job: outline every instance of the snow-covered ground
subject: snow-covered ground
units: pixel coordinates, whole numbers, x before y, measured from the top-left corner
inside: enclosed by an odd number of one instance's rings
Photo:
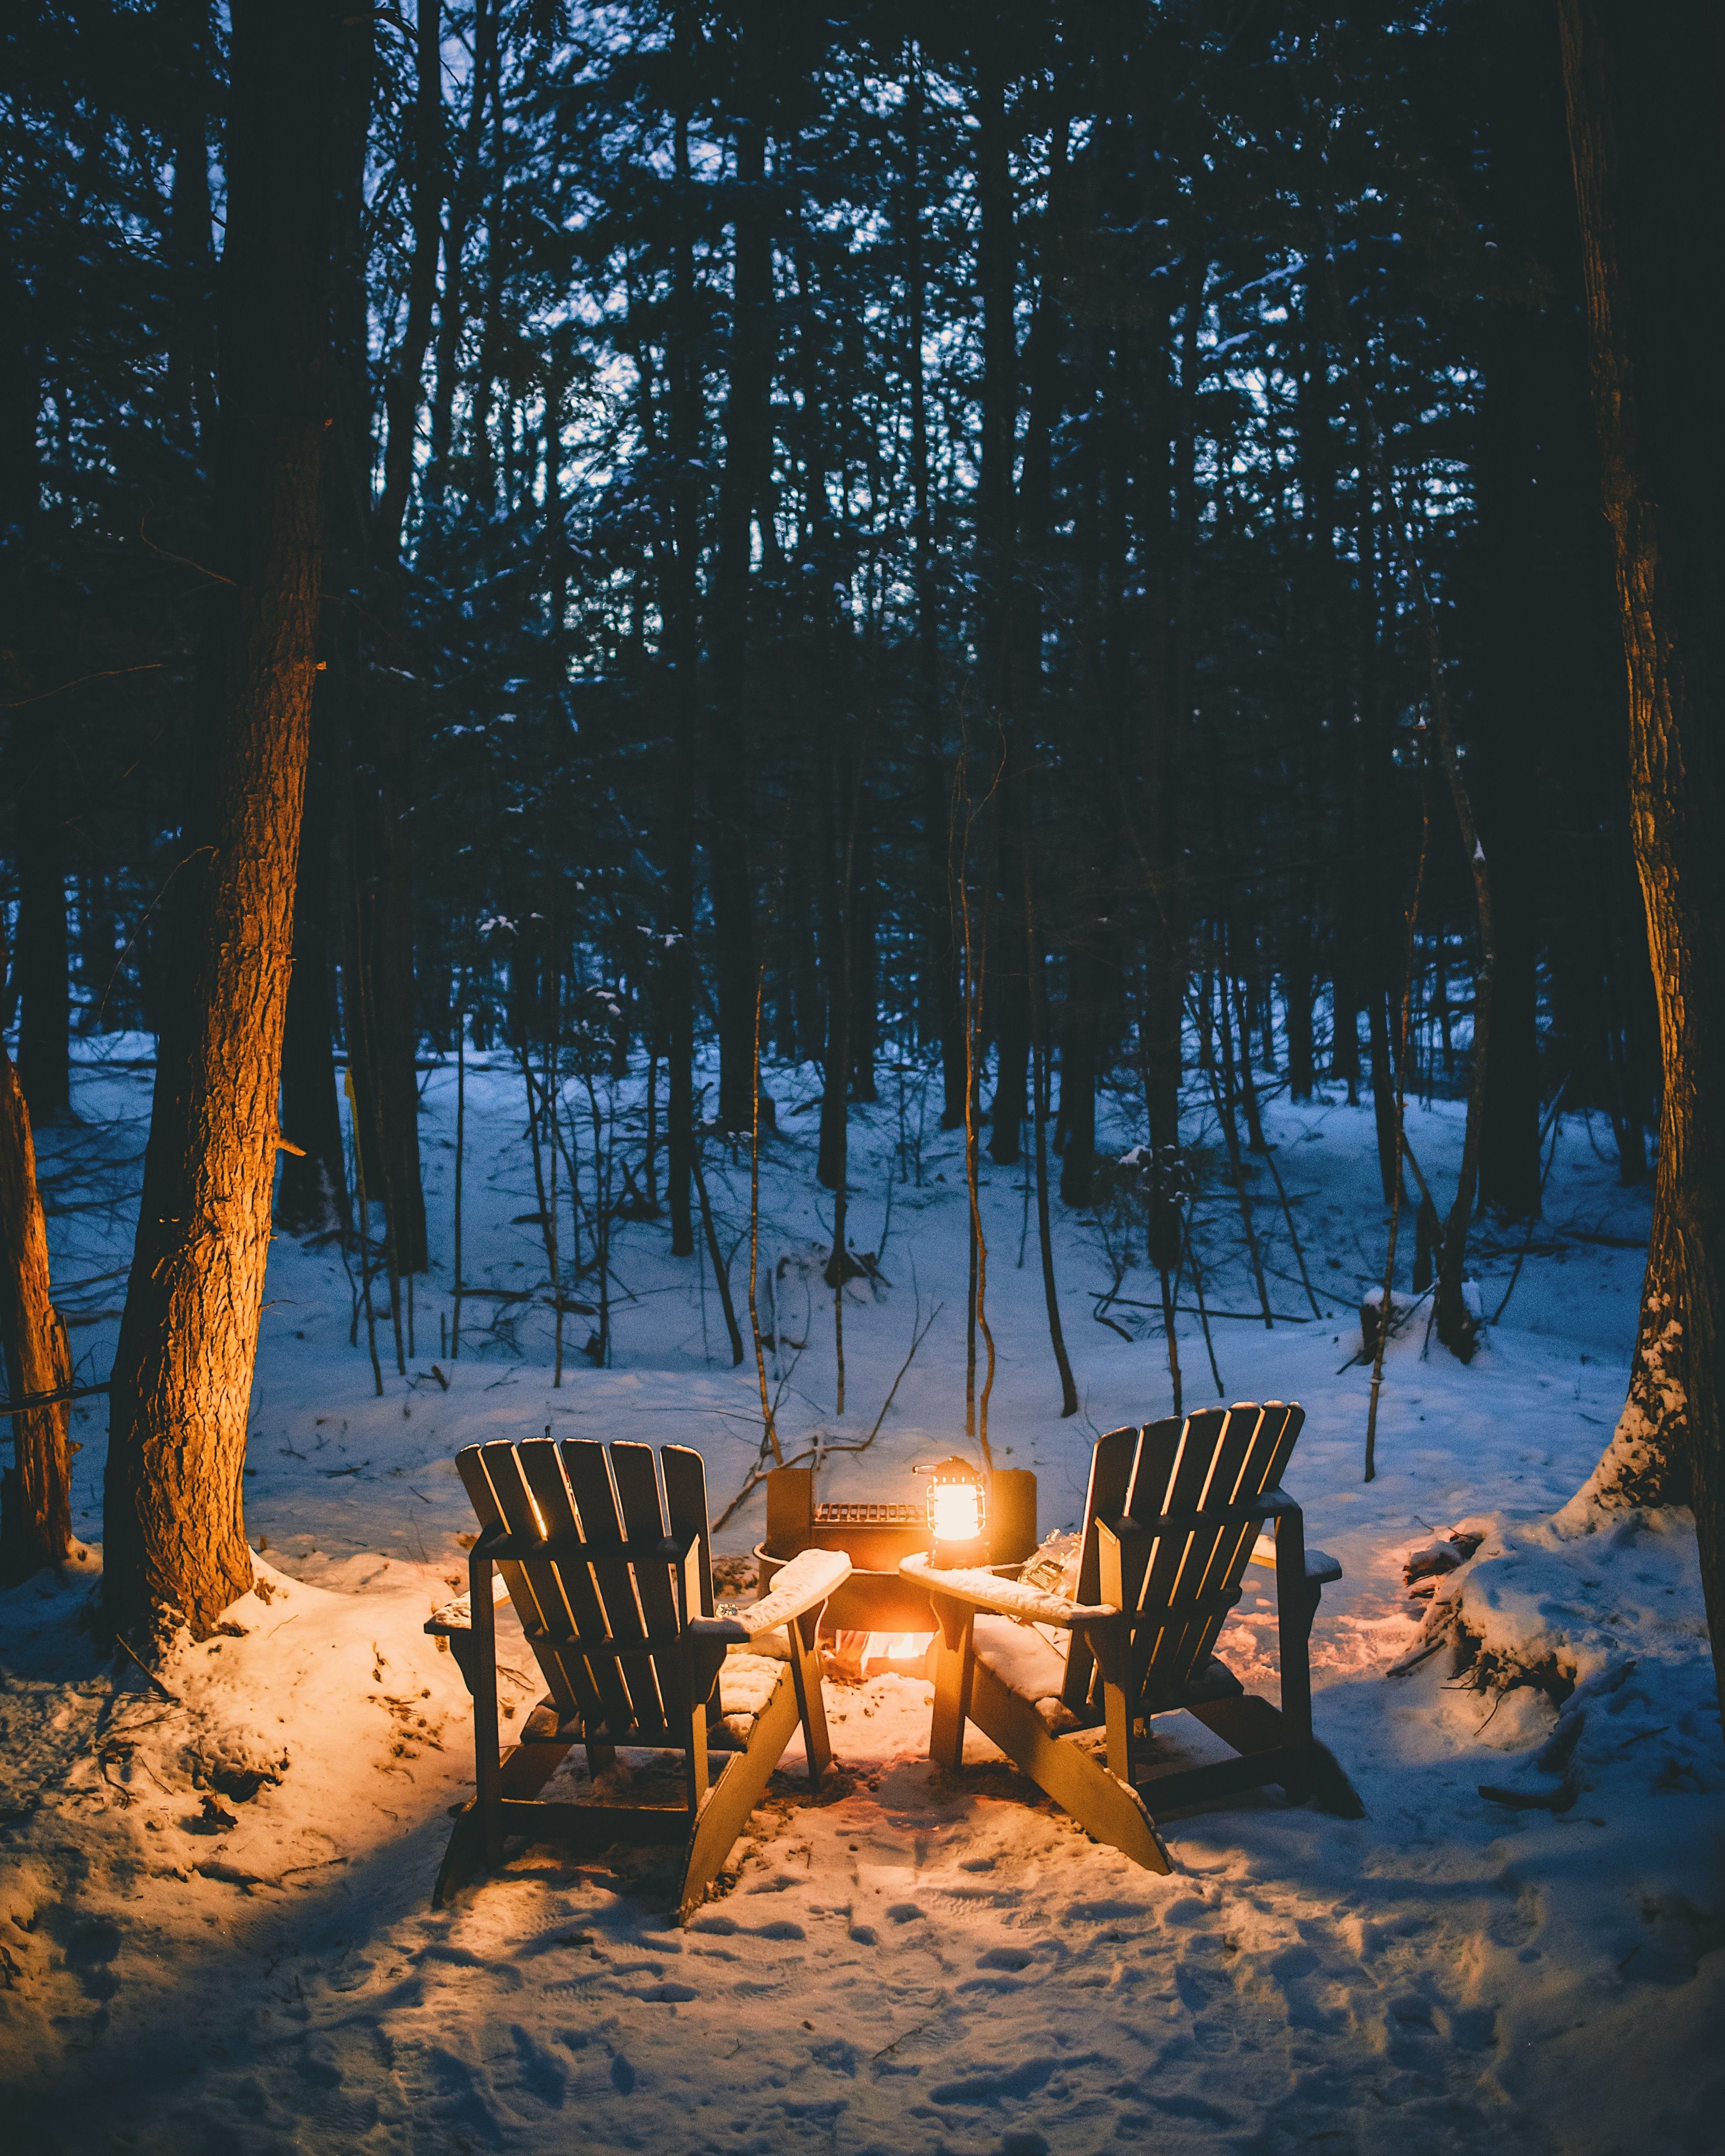
[[[1539,1231],[1502,1319],[1466,1368],[1410,1327],[1388,1357],[1374,1483],[1360,1479],[1368,1372],[1356,1364],[1358,1298],[1381,1270],[1383,1223],[1367,1107],[1272,1105],[1267,1119],[1322,1309],[1313,1321],[1267,1173],[1251,1173],[1280,1322],[1218,1317],[1212,1330],[1225,1397],[1299,1399],[1309,1418],[1286,1481],[1348,1576],[1326,1593],[1313,1642],[1318,1724],[1368,1807],[1350,1824],[1262,1794],[1163,1823],[1176,1870],[1153,1878],[1090,1841],[975,1738],[960,1781],[926,1766],[929,1686],[896,1673],[827,1687],[839,1773],[816,1799],[788,1772],[752,1822],[735,1880],[684,1932],[665,1926],[662,1876],[641,1854],[590,1861],[534,1847],[439,1913],[429,1891],[472,1765],[465,1690],[421,1625],[459,1579],[469,1516],[452,1455],[477,1439],[552,1434],[694,1444],[705,1454],[715,1517],[740,1489],[759,1446],[752,1362],[733,1372],[710,1274],[670,1258],[662,1224],[619,1230],[613,1368],[591,1368],[572,1317],[562,1385],[552,1388],[548,1307],[469,1303],[459,1361],[447,1356],[454,1075],[428,1074],[423,1129],[435,1266],[416,1288],[416,1353],[398,1377],[386,1324],[380,1399],[337,1251],[276,1245],[260,1348],[244,1500],[261,1582],[216,1640],[180,1647],[162,1670],[172,1702],[107,1661],[80,1620],[98,1563],[104,1404],[74,1418],[82,1578],[36,1580],[0,1599],[0,2056],[9,2138],[33,2151],[758,2150],[1079,2152],[1137,2141],[1168,2151],[1725,2150],[1725,1768],[1687,1517],[1544,1524],[1589,1473],[1616,1418],[1632,1338],[1647,1204],[1565,1120]],[[899,1174],[897,1087],[853,1119],[851,1235],[886,1277],[846,1306],[847,1416],[834,1415],[831,1306],[800,1261],[829,1235],[807,1072],[773,1074],[782,1123],[763,1174],[762,1261],[789,1258],[778,1304],[786,1450],[865,1438],[922,1318],[940,1309],[870,1450],[825,1457],[823,1495],[913,1496],[912,1462],[963,1450],[965,1234],[958,1142],[923,1128],[921,1188]],[[1063,1422],[1021,1171],[986,1173],[996,1459],[1037,1471],[1045,1530],[1076,1519],[1094,1436],[1171,1404],[1152,1273],[1127,1269],[1107,1328],[1090,1314],[1113,1274],[1093,1224],[1055,1212],[1061,1299],[1082,1408]],[[105,1376],[114,1343],[151,1075],[136,1040],[102,1042],[80,1075],[80,1128],[43,1137],[55,1273],[85,1370]],[[521,1082],[502,1057],[469,1073],[465,1242],[470,1281],[543,1286]],[[1541,1691],[1471,1690],[1447,1649],[1391,1676],[1421,1634],[1402,1558],[1465,1520],[1486,1538],[1452,1585],[1488,1640],[1547,1655],[1579,1682],[1563,1721]],[[1212,1310],[1255,1309],[1233,1194],[1214,1173],[1203,1242]],[[1269,1581],[1222,1647],[1249,1685],[1275,1682]],[[707,1174],[727,1250],[747,1224],[747,1162],[710,1141]],[[1433,1182],[1453,1175],[1459,1110],[1412,1109],[1411,1141]],[[1507,1287],[1520,1236],[1481,1233],[1477,1267],[1488,1315]],[[1188,1406],[1216,1398],[1197,1317],[1178,1333]],[[504,1625],[505,1697],[520,1711],[536,1694],[524,1646]],[[759,1495],[716,1538],[739,1553],[759,1537]],[[1559,1811],[1487,1801],[1481,1784],[1568,1804]],[[1122,1104],[1109,1140],[1141,1137]]]

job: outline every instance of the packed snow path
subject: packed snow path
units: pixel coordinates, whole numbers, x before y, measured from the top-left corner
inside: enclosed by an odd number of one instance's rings
[[[254,1409],[246,1509],[263,1587],[230,1612],[231,1632],[169,1658],[171,1703],[106,1661],[80,1620],[90,1580],[38,1580],[0,1600],[0,2056],[9,2129],[34,2151],[657,2150],[1090,2151],[1123,2143],[1183,2152],[1725,2149],[1725,1932],[1720,1920],[1725,1777],[1687,1522],[1656,1515],[1553,1550],[1532,1529],[1587,1474],[1615,1416],[1633,1326],[1645,1208],[1567,1126],[1541,1235],[1502,1325],[1466,1370],[1411,1333],[1390,1355],[1376,1483],[1358,1481],[1366,1374],[1338,1373],[1380,1246],[1368,1111],[1319,1106],[1271,1118],[1328,1325],[1216,1325],[1228,1396],[1300,1398],[1309,1414],[1288,1484],[1348,1576],[1326,1594],[1314,1644],[1318,1727],[1360,1788],[1369,1816],[1348,1824],[1263,1795],[1163,1823],[1177,1871],[1156,1879],[1088,1840],[976,1738],[958,1780],[927,1767],[927,1685],[896,1674],[827,1691],[839,1775],[812,1801],[791,1753],[721,1892],[685,1932],[668,1930],[649,1852],[578,1861],[542,1846],[434,1914],[429,1885],[472,1770],[465,1691],[421,1625],[459,1573],[466,1515],[451,1455],[477,1437],[554,1433],[698,1444],[717,1512],[755,1455],[751,1370],[730,1371],[709,1281],[706,1362],[699,1288],[645,1225],[621,1240],[616,1368],[573,1365],[552,1390],[544,1317],[471,1337],[454,1368],[429,1346],[448,1287],[421,1283],[413,1387],[389,1372],[377,1401],[335,1254],[277,1245]],[[925,1144],[923,1188],[901,1185],[882,1268],[894,1286],[846,1312],[850,1416],[831,1416],[830,1322],[819,1295],[785,1399],[787,1438],[865,1436],[907,1347],[914,1306],[947,1305],[870,1452],[829,1465],[831,1494],[900,1493],[909,1465],[962,1433],[963,1222],[952,1163]],[[1033,1239],[1019,1271],[1017,1177],[990,1176],[998,1455],[1038,1469],[1045,1528],[1075,1517],[1095,1431],[1168,1411],[1168,1370],[1158,1332],[1131,1344],[1089,1322],[1090,1294],[1111,1276],[1091,1230],[1060,1222],[1060,1281],[1085,1414],[1060,1423]],[[1548,1786],[1530,1760],[1555,1717],[1532,1689],[1486,1697],[1459,1685],[1444,1652],[1403,1677],[1384,1674],[1418,1630],[1400,1583],[1403,1553],[1466,1517],[1485,1527],[1501,1625],[1567,1640],[1604,1684],[1576,1755],[1580,1794],[1563,1814],[1487,1803],[1477,1785]],[[517,1094],[502,1071],[474,1080],[467,1229],[473,1280],[536,1280]],[[766,1196],[773,1257],[822,1239],[802,1137],[778,1141]],[[125,1260],[124,1209],[54,1219],[56,1278],[87,1281]],[[896,1109],[857,1119],[857,1245],[876,1246]],[[434,1235],[447,1253],[449,1085],[434,1073],[425,1118]],[[1248,1683],[1274,1684],[1268,1580],[1224,1649]],[[85,1075],[85,1126],[146,1106],[148,1079],[107,1063]],[[1212,1306],[1250,1308],[1217,1204]],[[1455,1120],[1440,1106],[1412,1124],[1427,1174],[1446,1170]],[[100,1502],[100,1414],[77,1425],[79,1506]],[[1189,1404],[1214,1397],[1194,1318],[1180,1333]],[[715,1194],[735,1235],[746,1181],[714,1152]],[[506,1698],[531,1702],[525,1650],[505,1623]],[[112,1319],[74,1333],[105,1373]],[[758,1503],[717,1537],[739,1553],[757,1537]],[[1483,1272],[1488,1312],[1507,1282],[1513,1241]]]

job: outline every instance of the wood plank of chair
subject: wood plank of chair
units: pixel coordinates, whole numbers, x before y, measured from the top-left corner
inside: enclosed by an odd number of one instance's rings
[[[504,1806],[505,1833],[560,1838],[590,1850],[619,1843],[673,1845],[682,1840],[687,1830],[687,1813],[680,1806],[626,1806],[509,1799]]]
[[[1231,1502],[1245,1503],[1275,1486],[1303,1421],[1303,1410],[1284,1402],[1264,1402],[1250,1450],[1236,1476]],[[1259,1531],[1256,1522],[1245,1522],[1224,1531],[1209,1569],[1212,1591],[1230,1591],[1240,1584]],[[1191,1627],[1183,1646],[1189,1673],[1204,1668],[1230,1613],[1224,1610],[1208,1613]]]
[[[1245,1694],[1234,1697],[1198,1702],[1186,1710],[1241,1754],[1249,1755],[1277,1749],[1283,1745],[1285,1734],[1282,1716],[1268,1702],[1255,1695]]]
[[[583,1537],[594,1551],[590,1563],[609,1635],[620,1643],[644,1639],[644,1633],[629,1565],[619,1551],[614,1555],[604,1554],[604,1545],[621,1543],[624,1535],[605,1446],[597,1441],[573,1440],[563,1442],[565,1470],[581,1521]],[[649,1650],[619,1655],[614,1664],[626,1688],[637,1742],[648,1744],[665,1741],[665,1717]]]
[[[590,1640],[603,1640],[609,1633],[608,1621],[588,1566],[583,1562],[567,1561],[560,1566],[564,1592],[578,1634]],[[634,1718],[633,1703],[614,1657],[606,1653],[583,1656],[597,1694],[599,1722],[606,1728],[621,1732],[629,1730]],[[571,1471],[571,1442],[558,1444],[560,1481],[572,1509],[567,1525],[570,1530],[586,1534]],[[594,1748],[593,1739],[589,1738],[587,1746],[591,1761]],[[614,1758],[614,1748],[608,1744],[601,1748]]]
[[[811,1785],[818,1789],[833,1760],[825,1717],[822,1675],[816,1640],[819,1612],[813,1612],[792,1620],[787,1628],[793,1652],[792,1670],[798,1713],[804,1732],[808,1768]]]
[[[665,1540],[668,1529],[655,1473],[654,1448],[645,1444],[616,1440],[608,1448],[625,1534],[631,1543],[645,1543]],[[631,1561],[638,1600],[648,1634],[657,1638],[676,1637],[681,1630],[674,1568],[669,1560],[638,1558]],[[652,1661],[668,1738],[680,1746],[687,1745],[690,1708],[686,1665],[680,1652],[654,1652]]]
[[[1134,1624],[1130,1664],[1135,1691],[1155,1685],[1171,1657],[1174,1640],[1184,1625],[1172,1606],[1184,1573],[1194,1537],[1192,1531],[1181,1529],[1161,1534],[1146,1578],[1137,1624]],[[1146,1523],[1160,1512],[1189,1512],[1196,1510],[1210,1479],[1229,1425],[1240,1409],[1204,1409],[1188,1417],[1173,1470],[1159,1498],[1152,1482],[1137,1477],[1132,1492],[1133,1517]]]
[[[521,1743],[504,1756],[500,1779],[501,1793],[506,1799],[535,1797],[555,1774],[572,1746],[552,1742]]]
[[[1188,1683],[1209,1656],[1209,1647],[1225,1618],[1226,1612],[1194,1612],[1178,1622],[1179,1607],[1199,1598],[1230,1592],[1239,1582],[1228,1577],[1240,1543],[1240,1528],[1219,1522],[1194,1530],[1170,1599],[1170,1620],[1162,1636],[1154,1665],[1145,1665],[1144,1681],[1158,1697]],[[1266,1412],[1255,1404],[1234,1404],[1216,1446],[1211,1469],[1198,1502],[1199,1508],[1220,1510],[1234,1503],[1244,1467],[1264,1426]]]
[[[573,1628],[553,1561],[531,1558],[505,1568],[516,1572],[519,1583],[511,1582],[511,1599],[528,1635],[528,1643],[559,1710],[566,1716],[581,1712],[581,1696],[564,1650]],[[530,1545],[545,1541],[547,1529],[526,1480],[522,1455],[528,1447],[506,1441],[493,1441],[481,1450],[509,1532],[518,1543]]]
[[[1172,1867],[1144,1801],[1081,1748],[1051,1737],[1034,1707],[1014,1694],[982,1662],[974,1663],[969,1717],[1024,1772],[1096,1839],[1118,1849],[1147,1871],[1166,1874]]]
[[[1187,1456],[1183,1444],[1186,1424],[1181,1418],[1168,1417],[1145,1427],[1130,1486],[1121,1507],[1122,1513],[1139,1521],[1152,1519],[1166,1510],[1179,1463]],[[1122,1545],[1119,1605],[1133,1617],[1145,1608],[1150,1571],[1163,1547],[1160,1536],[1153,1536]],[[1138,1628],[1134,1625],[1120,1656],[1123,1680],[1137,1697],[1134,1675],[1139,1665],[1133,1656],[1140,1652]],[[1101,1599],[1115,1599],[1105,1589]]]
[[[614,1711],[626,1712],[626,1696],[608,1656],[600,1656],[597,1670],[579,1644],[583,1635],[589,1640],[604,1635],[603,1617],[585,1563],[576,1559],[554,1560],[553,1568],[574,1643],[561,1650],[560,1657],[575,1692],[584,1729],[590,1770],[596,1774],[614,1763],[614,1748],[590,1733],[607,1724]],[[521,1445],[519,1455],[524,1478],[537,1505],[548,1537],[557,1538],[578,1534],[578,1524],[557,1445],[542,1440]],[[604,1680],[608,1676],[616,1700],[608,1697]]]
[[[1099,1599],[1100,1561],[1096,1522],[1101,1517],[1115,1517],[1122,1511],[1139,1449],[1141,1433],[1136,1427],[1105,1433],[1093,1449],[1086,1498],[1076,1601],[1093,1605]],[[1087,1642],[1075,1635],[1070,1643],[1062,1698],[1070,1710],[1081,1715],[1088,1709],[1095,1669],[1094,1658]]]
[[[685,1923],[717,1873],[762,1794],[798,1721],[798,1707],[790,1666],[785,1665],[753,1728],[745,1751],[730,1757],[706,1797],[688,1837],[679,1889],[675,1922]]]
[[[931,1601],[940,1627],[929,1743],[929,1756],[932,1763],[954,1771],[962,1764],[964,1728],[976,1664],[973,1645],[974,1607],[931,1591]]]
[[[1182,1440],[1187,1427],[1186,1419],[1171,1415],[1145,1426],[1131,1482],[1119,1506],[1120,1513],[1141,1520],[1153,1518],[1167,1509],[1177,1464],[1183,1456]]]
[[[493,1447],[481,1445],[463,1449],[455,1461],[482,1532],[493,1528],[506,1529],[507,1526],[486,1460]],[[496,1568],[518,1614],[533,1606],[525,1574],[518,1563],[500,1561]],[[516,1472],[511,1461],[498,1463],[500,1474],[506,1466],[511,1473]],[[501,1450],[512,1455],[512,1447],[504,1442]]]
[[[665,1540],[669,1532],[655,1471],[654,1447],[641,1442],[615,1441],[608,1448],[625,1535],[632,1543],[645,1544]],[[680,1628],[675,1568],[670,1559],[633,1558],[639,1604],[649,1635],[675,1635]]]
[[[1262,1488],[1273,1488],[1279,1486],[1306,1418],[1303,1408],[1299,1404],[1266,1403],[1274,1408],[1286,1405],[1286,1421],[1277,1441]]]
[[[697,1614],[709,1617],[714,1614],[710,1527],[704,1462],[698,1450],[677,1445],[665,1445],[660,1450],[671,1534],[677,1537],[696,1532],[700,1537],[701,1609]]]
[[[673,1537],[697,1534],[699,1607],[690,1614],[712,1616],[715,1608],[711,1575],[711,1536],[704,1462],[698,1450],[677,1445],[665,1445],[660,1449],[667,1511]],[[719,1691],[716,1684],[707,1703],[707,1736],[709,1747],[725,1739]]]
[[[1147,1784],[1162,1818],[1181,1809],[1201,1807],[1273,1783],[1281,1786],[1296,1773],[1293,1755],[1284,1749],[1177,1769],[1155,1778]]]

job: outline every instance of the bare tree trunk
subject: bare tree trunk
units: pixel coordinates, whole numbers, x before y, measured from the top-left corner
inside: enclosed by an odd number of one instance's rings
[[[337,688],[331,673],[323,675],[315,696],[295,906],[292,975],[285,1019],[282,1065],[282,1124],[284,1134],[303,1151],[285,1156],[275,1202],[277,1223],[290,1232],[305,1234],[352,1225],[335,1060],[331,926],[334,773],[329,752],[330,716],[322,707]]]
[[[290,973],[293,901],[316,647],[321,567],[320,496],[327,408],[331,177],[327,122],[339,31],[328,0],[236,0],[233,13],[229,194],[222,280],[223,376],[211,564],[221,578],[210,593],[199,665],[197,744],[176,915],[174,968],[162,1040],[134,1260],[113,1375],[105,1518],[105,1603],[109,1622],[136,1636],[182,1620],[203,1637],[254,1578],[243,1525],[241,1468],[270,1226],[281,1045]]]
[[[1487,332],[1479,477],[1483,656],[1476,808],[1491,866],[1497,957],[1481,1141],[1480,1201],[1517,1217],[1538,1214],[1540,1200],[1538,916],[1542,886],[1539,747],[1563,702],[1550,601],[1549,470],[1542,471],[1542,434],[1550,425],[1553,383],[1568,375],[1574,356],[1561,316],[1522,302],[1493,308]],[[1488,127],[1491,192],[1497,239],[1532,259],[1544,257],[1563,177],[1555,116],[1551,21],[1543,7],[1521,0],[1491,11]]]
[[[0,1042],[0,1333],[11,1397],[22,1399],[64,1391],[70,1385],[70,1364],[64,1326],[53,1306],[44,1217],[36,1182],[30,1118],[17,1072]],[[0,1481],[0,1587],[13,1585],[46,1565],[62,1563],[72,1549],[66,1404],[63,1401],[13,1414],[9,1423],[16,1462]]]
[[[751,556],[753,516],[770,480],[772,445],[771,393],[774,368],[773,250],[766,202],[767,127],[752,116],[738,127],[736,155],[733,295],[728,393],[725,408],[726,460],[717,503],[716,553],[711,608],[711,690],[703,748],[708,809],[707,877],[711,898],[720,1056],[719,1120],[729,1132],[753,1127],[748,1091],[753,1060],[753,1011],[757,980],[747,817],[748,754],[745,692],[750,644]],[[743,64],[760,59],[746,44]]]
[[[976,512],[980,692],[999,740],[992,857],[995,879],[987,891],[996,933],[990,938],[997,1045],[995,1089],[990,1111],[989,1154],[998,1166],[1017,1163],[1027,1108],[1030,1039],[1029,963],[1024,942],[1021,690],[1014,602],[1017,508],[1014,474],[1019,393],[1015,312],[1017,243],[1005,81],[997,44],[989,40],[979,58],[977,142],[978,210],[977,272],[983,310],[982,444]]]
[[[19,994],[18,1078],[33,1122],[39,1124],[63,1117],[69,1112],[69,951],[65,892],[64,842],[59,776],[60,732],[54,719],[33,711],[14,720],[16,839],[18,911],[14,941],[14,962]]]
[[[1476,1197],[1486,1087],[1490,1068],[1493,1000],[1497,956],[1491,874],[1476,825],[1450,718],[1434,616],[1428,599],[1424,602],[1430,665],[1430,701],[1433,722],[1473,885],[1481,953],[1476,972],[1470,1084],[1457,1192],[1446,1220],[1439,1253],[1435,1301],[1436,1328],[1440,1341],[1464,1362],[1471,1359],[1479,1322],[1466,1306],[1463,1294],[1466,1236]],[[1394,1169],[1399,1181],[1399,1152]]]
[[[1145,821],[1140,843],[1147,896],[1142,1059],[1152,1158],[1147,1249],[1151,1263],[1171,1274],[1178,1270],[1182,1234],[1179,1205],[1179,1094],[1182,1065],[1182,1021],[1187,968],[1184,864],[1182,846],[1182,738],[1189,704],[1189,638],[1191,566],[1194,427],[1192,386],[1180,397],[1178,417],[1167,412],[1171,395],[1172,326],[1165,312],[1156,319],[1151,364],[1158,418],[1153,422],[1149,493],[1161,501],[1177,493],[1181,507],[1151,521],[1147,637],[1142,662],[1141,727]]]
[[[920,49],[908,55],[905,113],[906,181],[901,218],[906,259],[906,376],[910,392],[911,462],[916,606],[916,693],[923,795],[922,824],[926,868],[924,962],[932,973],[942,1060],[942,1128],[957,1129],[965,1123],[965,1035],[952,886],[952,812],[951,790],[942,750],[937,564],[932,519],[925,346],[927,275],[923,220],[926,189],[922,165],[922,130],[926,105]]]
[[[1686,1421],[1686,1451],[1715,1664],[1725,1702],[1725,1422],[1721,1397],[1725,1312],[1725,861],[1718,840],[1725,801],[1721,742],[1725,737],[1725,543],[1717,511],[1725,486],[1725,444],[1712,357],[1725,333],[1725,163],[1717,117],[1725,98],[1725,18],[1701,3],[1646,12],[1616,0],[1561,0],[1558,12],[1568,125],[1582,234],[1590,367],[1606,515],[1613,531],[1630,692],[1631,819],[1658,1000],[1664,1077],[1653,1253],[1636,1374],[1642,1377],[1654,1297],[1676,1332],[1666,1373],[1668,1425]]]
[[[666,1007],[663,1018],[667,1065],[667,1199],[673,1255],[688,1257],[695,1253],[691,1194],[695,1162],[693,1061],[695,1010],[694,894],[696,767],[699,735],[698,625],[700,378],[695,347],[692,180],[690,168],[689,124],[694,85],[696,26],[687,5],[676,11],[677,98],[675,149],[676,218],[673,302],[665,358],[669,385],[672,545],[665,551],[662,597],[670,657],[671,750],[670,861],[667,875],[668,939],[664,969]]]
[[[460,340],[465,325],[463,263],[467,234],[473,218],[480,179],[480,155],[488,99],[498,93],[500,0],[475,0],[472,24],[473,64],[469,81],[469,105],[448,198],[449,215],[443,239],[444,274],[439,305],[424,492],[429,510],[442,511],[454,445],[455,398],[461,367]],[[427,517],[426,542],[434,552],[439,536],[437,515]]]
[[[1029,1004],[1032,1035],[1034,1168],[1040,1261],[1050,1340],[1060,1384],[1063,1419],[1077,1413],[1079,1401],[1065,1342],[1059,1303],[1051,1232],[1047,1156],[1047,1119],[1050,1070],[1047,1017],[1040,945],[1027,848],[1024,879],[1025,945],[1031,967]],[[1094,1127],[1093,1094],[1091,1100],[1091,1123]]]
[[[411,133],[411,249],[403,336],[383,385],[386,429],[382,490],[367,517],[367,552],[374,586],[375,658],[360,699],[364,717],[364,752],[356,758],[353,842],[356,901],[353,951],[366,1008],[362,1055],[353,1061],[364,1142],[371,1148],[371,1180],[385,1206],[395,1264],[407,1276],[425,1270],[429,1257],[418,1131],[418,1098],[414,1063],[418,1040],[412,895],[412,754],[401,538],[410,492],[424,365],[432,336],[443,196],[440,0],[419,0],[416,36],[416,100]]]

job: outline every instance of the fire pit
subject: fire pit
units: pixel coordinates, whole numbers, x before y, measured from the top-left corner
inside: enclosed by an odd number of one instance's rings
[[[901,1558],[930,1551],[936,1544],[927,1503],[815,1500],[814,1471],[788,1466],[767,1476],[767,1534],[757,1550],[759,1593],[767,1594],[779,1568],[805,1548],[841,1550],[851,1558],[854,1571],[826,1604],[821,1631],[932,1635],[937,1624],[926,1592],[898,1573]],[[1029,1471],[996,1469],[988,1481],[979,1562],[1013,1577],[1037,1547],[1036,1476]]]

